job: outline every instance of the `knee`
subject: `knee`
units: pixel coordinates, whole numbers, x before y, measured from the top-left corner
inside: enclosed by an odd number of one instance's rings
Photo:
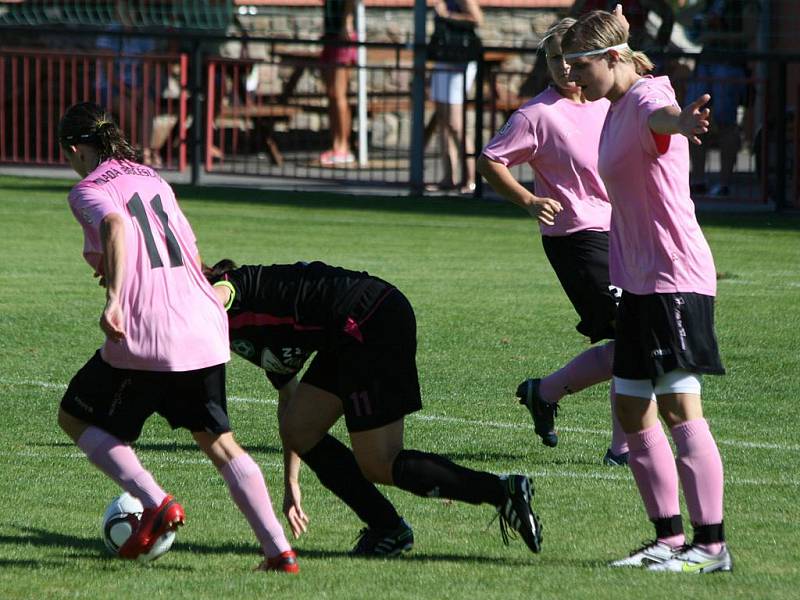
[[[192,434],[199,447],[207,456],[218,469],[240,455],[244,453],[244,451],[235,439],[231,432],[220,434],[211,434],[204,432],[195,432]]]
[[[365,457],[356,455],[358,465],[365,478],[374,483],[389,485],[393,485],[392,468],[394,460],[377,456]]]
[[[316,435],[312,432],[297,425],[291,418],[280,418],[279,425],[279,432],[283,447],[301,455],[308,451],[315,446],[324,435]]]
[[[88,426],[86,423],[70,415],[61,408],[59,408],[57,419],[58,426],[76,443],[80,437]]]
[[[60,407],[57,416],[57,423],[60,429],[66,433],[69,433],[67,419],[68,416]]]

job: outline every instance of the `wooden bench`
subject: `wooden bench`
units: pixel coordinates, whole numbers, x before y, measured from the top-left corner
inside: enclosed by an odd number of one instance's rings
[[[275,124],[280,121],[286,121],[302,110],[300,107],[269,103],[271,104],[248,104],[223,107],[217,118],[218,127],[224,128],[225,120],[247,120],[252,121],[254,138],[264,141],[269,156],[276,165],[281,166],[284,162],[283,156],[273,136]]]

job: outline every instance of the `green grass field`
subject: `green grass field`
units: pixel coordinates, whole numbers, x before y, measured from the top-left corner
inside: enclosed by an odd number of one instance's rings
[[[222,480],[184,431],[172,432],[158,417],[150,420],[137,447],[143,462],[185,506],[188,518],[171,552],[150,566],[108,558],[99,535],[99,517],[118,489],[93,468],[55,425],[57,406],[67,381],[103,341],[97,321],[104,296],[81,257],[82,233],[65,203],[70,182],[0,177],[3,266],[0,270],[0,389],[3,417],[0,432],[0,598],[457,598],[796,598],[800,584],[800,470],[798,324],[800,320],[800,220],[788,216],[701,215],[720,273],[716,327],[728,376],[705,379],[705,408],[726,467],[726,529],[736,563],[734,574],[696,577],[608,569],[605,565],[653,535],[629,472],[600,464],[610,436],[606,385],[562,400],[559,447],[551,450],[540,444],[512,391],[523,377],[548,373],[587,346],[574,329],[576,318],[542,252],[534,223],[513,207],[472,201],[357,198],[258,191],[178,188],[178,194],[197,235],[204,258],[266,263],[316,259],[373,272],[400,286],[415,305],[419,326],[419,365],[425,408],[406,423],[406,447],[440,452],[468,466],[498,472],[530,472],[536,485],[535,507],[544,522],[544,552],[534,557],[519,539],[504,547],[491,509],[423,499],[392,489],[386,491],[415,529],[416,547],[405,558],[388,562],[347,558],[361,524],[304,470],[304,506],[311,519],[310,531],[295,544],[302,565],[299,577],[250,572],[259,560],[256,540],[228,497]],[[275,395],[256,368],[235,357],[229,368],[230,414],[237,437],[263,467],[276,507],[282,500],[281,453],[275,417]]]

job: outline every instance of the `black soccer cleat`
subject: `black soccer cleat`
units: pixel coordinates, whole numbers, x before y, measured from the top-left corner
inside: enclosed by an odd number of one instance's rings
[[[411,526],[402,518],[398,527],[392,530],[377,530],[365,528],[359,533],[358,540],[350,555],[358,557],[394,557],[411,550],[414,543],[413,531]]]
[[[537,553],[541,552],[542,536],[542,527],[538,517],[532,510],[531,505],[533,490],[530,480],[524,475],[515,474],[502,477],[504,488],[505,497],[502,504],[497,508],[500,522],[501,534],[504,544],[508,545],[509,537],[509,528],[519,533],[523,540],[532,552]]]
[[[554,426],[554,420],[557,415],[558,409],[558,403],[551,404],[544,401],[539,394],[540,378],[524,380],[517,388],[516,395],[519,399],[519,403],[527,407],[533,419],[535,433],[541,438],[543,444],[549,447],[555,447],[558,442],[558,436]]]

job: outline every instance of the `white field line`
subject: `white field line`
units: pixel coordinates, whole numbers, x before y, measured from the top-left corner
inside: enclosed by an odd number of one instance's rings
[[[630,484],[631,478],[629,471],[614,473],[600,471],[596,472],[578,472],[574,471],[542,469],[528,473],[531,477],[549,479],[562,479],[591,480]],[[24,451],[0,451],[0,457],[48,461],[60,459],[85,460],[85,455],[81,452],[75,451],[55,452],[51,453],[26,450]],[[204,458],[185,458],[163,453],[169,451],[162,451],[153,456],[149,452],[145,461],[148,468],[159,467],[170,465],[192,465],[203,464],[211,466],[211,462]],[[726,485],[772,487],[800,487],[800,480],[794,479],[762,479],[742,478],[727,476],[725,481]],[[259,463],[264,468],[269,469],[268,473],[283,468],[283,463],[276,461],[268,461]],[[519,472],[525,472],[525,468],[516,468],[512,465],[509,469]]]
[[[435,421],[484,428],[520,430],[527,430],[531,428],[531,423],[519,423],[488,421],[446,416],[442,415],[413,413],[410,418],[424,421]],[[727,446],[739,448],[773,450],[792,452],[800,452],[800,445],[765,442],[755,442],[743,440],[732,440],[716,438],[717,444]],[[67,389],[65,384],[33,380],[16,380],[4,378],[0,378],[0,384],[7,385],[23,385],[51,389]],[[277,400],[235,396],[229,396],[228,400],[235,403],[277,405]],[[608,436],[611,432],[608,430],[558,426],[560,431],[583,434]]]

